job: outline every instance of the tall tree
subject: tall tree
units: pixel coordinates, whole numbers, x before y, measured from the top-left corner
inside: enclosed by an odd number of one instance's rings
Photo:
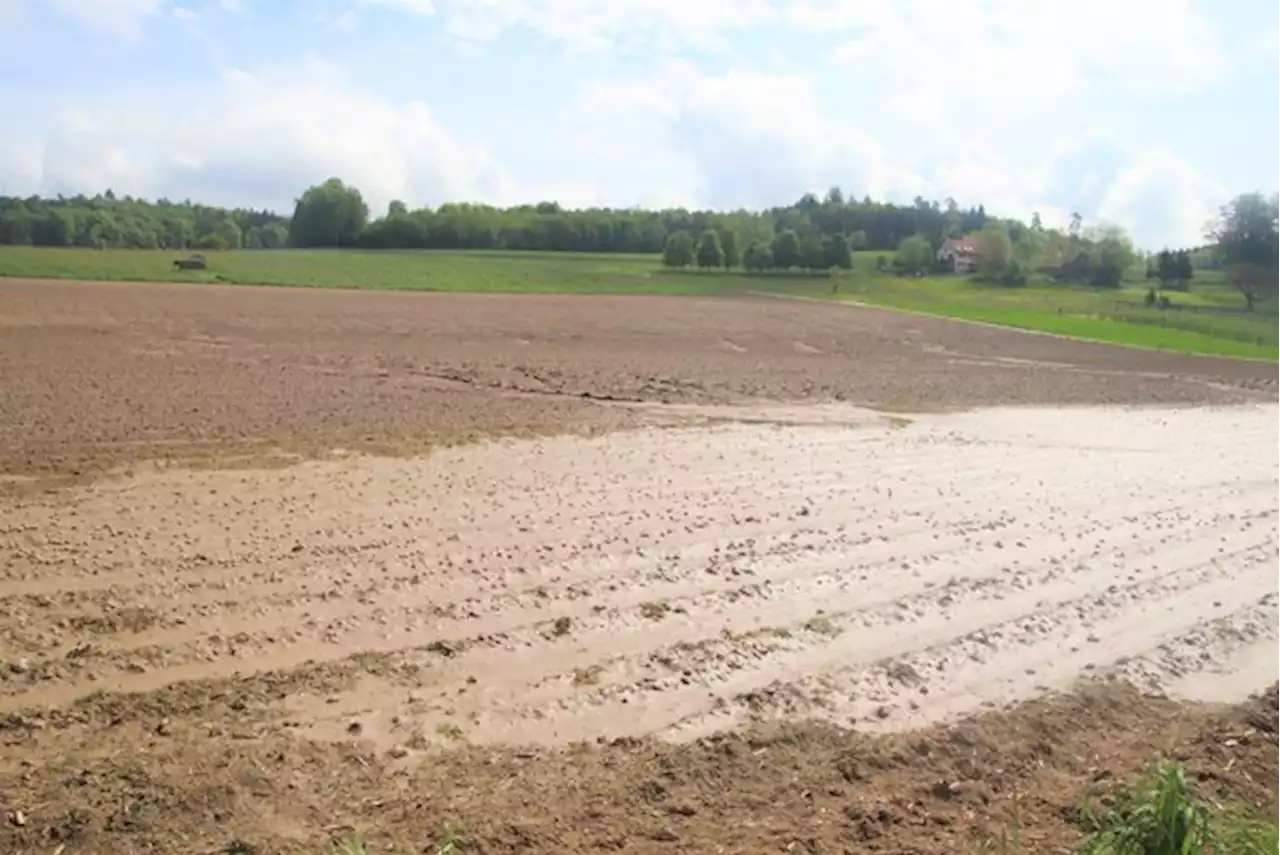
[[[776,235],[772,242],[771,249],[775,267],[783,269],[787,269],[800,266],[802,261],[801,254],[800,238],[794,230],[784,230]]]
[[[806,270],[816,271],[828,269],[826,249],[826,245],[822,235],[814,233],[805,236],[801,241],[799,266]]]
[[[746,270],[753,272],[763,272],[774,268],[775,264],[772,251],[769,246],[753,242],[748,248],[744,256],[743,263]]]
[[[1215,243],[1217,254],[1223,263],[1228,278],[1244,297],[1248,311],[1253,311],[1258,302],[1275,299],[1279,277],[1277,267],[1280,244],[1277,225],[1280,212],[1280,197],[1273,195],[1268,198],[1259,193],[1249,193],[1238,196],[1222,208],[1217,222],[1207,236]]]
[[[677,268],[686,267],[693,263],[695,255],[694,250],[694,242],[691,234],[686,231],[677,231],[668,235],[663,248],[663,264],[668,267]]]
[[[719,235],[716,230],[708,228],[701,234],[696,251],[696,261],[699,268],[706,269],[718,268],[723,266],[725,258]]]
[[[0,211],[0,243],[20,245],[19,244],[32,244],[35,230],[32,216],[23,203],[19,202],[11,208]]]
[[[894,260],[894,265],[900,272],[913,274],[925,272],[933,266],[933,255],[932,244],[924,235],[916,234],[902,240],[897,249]]]
[[[843,270],[851,270],[853,266],[853,257],[849,242],[844,235],[840,234],[827,235],[825,247],[825,260],[827,268],[837,268]]]
[[[290,244],[296,247],[333,247],[356,246],[367,223],[368,209],[358,189],[345,185],[339,178],[330,178],[322,184],[308,188],[297,201],[290,229]]]
[[[1191,255],[1189,250],[1183,249],[1176,253],[1174,268],[1175,279],[1179,284],[1179,290],[1185,291],[1190,289],[1190,284],[1194,277],[1194,267],[1191,260]]]
[[[976,238],[977,274],[983,278],[995,281],[1002,279],[1013,260],[1013,244],[1008,230],[998,223],[989,223]]]
[[[723,265],[726,270],[741,266],[742,260],[739,248],[737,231],[730,227],[725,227],[720,230],[720,242],[723,253]]]
[[[243,245],[243,233],[241,229],[234,220],[229,218],[221,223],[215,232],[220,239],[225,249],[240,249]]]
[[[1173,282],[1177,279],[1174,253],[1166,249],[1162,249],[1155,256],[1155,278],[1159,281],[1162,290],[1173,287]]]
[[[1120,287],[1126,273],[1134,262],[1135,256],[1131,242],[1125,232],[1117,226],[1107,224],[1090,228],[1085,238],[1092,244],[1091,263],[1091,284],[1100,287]]]

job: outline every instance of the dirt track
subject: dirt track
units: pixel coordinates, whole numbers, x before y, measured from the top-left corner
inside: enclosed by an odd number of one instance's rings
[[[235,828],[271,851],[315,843],[328,813],[348,811],[418,846],[438,821],[465,822],[487,851],[701,850],[752,815],[765,821],[732,851],[776,851],[804,828],[819,843],[951,852],[999,811],[989,806],[919,838],[888,828],[866,838],[866,820],[847,813],[863,779],[904,796],[896,817],[938,760],[895,761],[844,780],[839,829],[794,806],[769,814],[765,780],[825,777],[805,770],[851,750],[848,734],[786,735],[781,765],[742,768],[706,736],[745,723],[818,719],[869,731],[923,727],[1070,686],[1080,676],[1119,676],[1176,696],[1236,700],[1276,679],[1277,415],[1274,367],[1127,351],[873,311],[777,301],[489,297],[0,282],[0,461],[10,480],[0,508],[0,725],[13,765],[0,765],[0,795],[33,815],[7,842],[35,847],[77,840],[89,850],[207,851]],[[654,754],[625,742],[595,758],[459,747],[565,743],[651,735],[698,744],[659,764],[718,781],[732,769],[742,788],[726,802],[696,785],[684,812],[647,830],[657,790],[632,826],[610,827],[631,797],[608,786],[650,786]],[[1180,744],[1205,721],[1122,693],[1091,702],[1096,722],[1072,722],[1061,739],[1088,741],[1141,707],[1152,732],[1119,751],[1128,770],[1164,738]],[[516,780],[532,794],[582,786],[576,837],[525,804],[522,838],[475,811]],[[445,769],[472,782],[471,801],[412,806],[392,795]],[[442,448],[427,456],[372,457],[332,448],[408,451],[476,435],[563,434]],[[1025,713],[1035,725],[975,724],[1011,747],[1061,713],[1053,706]],[[1274,709],[1269,752],[1231,760],[1274,779]],[[321,770],[359,761],[350,781],[325,783]],[[1263,804],[1275,794],[1237,781],[1227,789]],[[266,469],[251,464],[300,452],[315,459]],[[129,471],[42,490],[117,464]],[[213,464],[196,470],[144,462],[164,457]],[[269,813],[240,803],[252,793],[273,793]],[[173,819],[200,832],[184,843],[171,829]],[[1008,792],[970,765],[965,777]],[[64,794],[67,780],[88,775],[88,787]],[[1060,774],[1092,775],[1077,757]]]

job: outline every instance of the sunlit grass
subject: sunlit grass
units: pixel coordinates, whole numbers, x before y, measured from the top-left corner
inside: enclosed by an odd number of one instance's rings
[[[1162,309],[1144,306],[1145,287],[1132,286],[1121,289],[1096,289],[1064,286],[1015,288],[988,287],[956,277],[901,278],[872,276],[851,278],[834,297],[888,307],[1104,342],[1164,350],[1275,361],[1278,353],[1277,321],[1274,308],[1250,314],[1238,309],[1238,295],[1224,285],[1204,285],[1205,291],[1172,294],[1174,308]]]

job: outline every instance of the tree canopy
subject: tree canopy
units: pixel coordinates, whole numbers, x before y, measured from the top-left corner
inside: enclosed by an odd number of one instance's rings
[[[791,230],[798,237],[844,235],[853,250],[893,250],[902,239],[919,231],[933,240],[983,227],[988,218],[982,205],[965,211],[916,199],[910,206],[858,200],[834,188],[821,200],[809,193],[795,203],[758,211],[717,211],[676,208],[656,210],[593,208],[570,211],[551,201],[504,208],[467,202],[412,209],[401,200],[393,200],[382,217],[373,220],[358,190],[335,177],[307,189],[298,198],[292,218],[271,212],[115,197],[110,191],[95,197],[0,197],[0,243],[125,248],[254,248],[349,246],[407,249],[492,249],[650,253],[661,253],[668,236],[681,230],[700,237],[708,228],[716,230],[729,267],[743,264],[743,246],[771,243],[776,235]]]
[[[358,246],[368,221],[368,209],[358,189],[346,186],[339,178],[331,178],[322,184],[307,189],[297,201],[289,232],[290,245],[300,248]]]
[[[1217,255],[1224,264],[1230,281],[1241,291],[1251,311],[1259,301],[1275,299],[1280,272],[1277,268],[1280,249],[1277,225],[1280,212],[1280,197],[1273,195],[1268,198],[1259,193],[1249,193],[1238,196],[1222,208],[1218,220],[1210,230],[1209,237],[1214,243]]]
[[[276,249],[287,245],[289,220],[267,210],[227,209],[184,201],[174,202],[164,199],[152,202],[125,196],[119,198],[109,191],[93,197],[82,196],[46,198],[35,196],[25,198],[0,196],[0,244],[101,248],[184,249],[196,247],[212,249]]]
[[[902,240],[898,245],[894,259],[894,267],[902,273],[922,273],[932,268],[934,263],[932,246],[927,238],[921,234],[914,234]]]
[[[724,264],[725,256],[719,234],[716,230],[709,228],[703,232],[698,242],[696,253],[696,260],[698,267],[705,269],[718,268]]]

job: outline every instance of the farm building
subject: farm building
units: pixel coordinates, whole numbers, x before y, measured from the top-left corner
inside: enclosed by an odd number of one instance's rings
[[[937,253],[937,259],[939,263],[948,267],[955,273],[972,273],[976,267],[978,252],[978,239],[972,236],[949,239],[943,242]]]

